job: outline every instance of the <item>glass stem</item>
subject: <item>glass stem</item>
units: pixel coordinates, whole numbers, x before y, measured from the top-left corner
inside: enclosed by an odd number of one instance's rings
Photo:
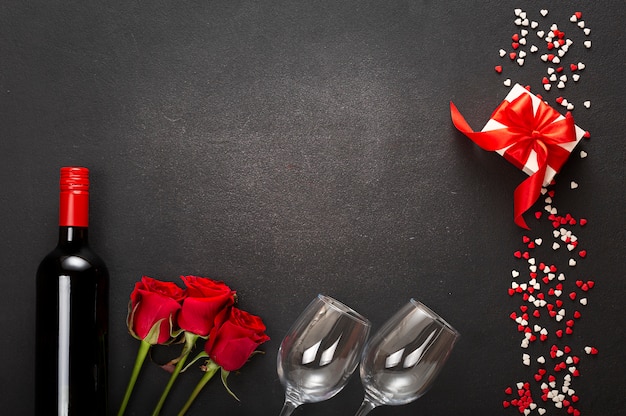
[[[356,413],[355,416],[364,416],[366,415],[376,407],[375,404],[366,398],[365,398]]]
[[[279,416],[290,416],[297,407],[296,404],[288,400],[286,400],[283,406]]]

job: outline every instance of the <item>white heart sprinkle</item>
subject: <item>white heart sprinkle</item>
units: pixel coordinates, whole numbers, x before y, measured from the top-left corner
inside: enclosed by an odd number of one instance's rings
[[[570,103],[566,106],[567,110],[572,111],[574,109],[574,105]]]
[[[525,38],[520,38],[522,39],[519,39],[518,43],[521,45],[526,45],[527,42]]]
[[[513,269],[511,273],[513,278],[514,278],[518,277],[520,273],[518,271],[514,270]]]
[[[583,150],[581,150],[580,153],[580,158],[582,159],[586,158],[588,154]]]
[[[587,305],[587,298],[581,298],[579,301],[581,305]]]
[[[568,81],[567,80],[567,75],[564,74],[560,76],[559,79],[564,82]]]
[[[523,58],[519,58],[518,57],[517,62],[519,66],[523,66],[524,64],[524,60]]]
[[[570,189],[574,189],[578,188],[578,184],[574,181],[571,181],[570,187],[572,188]]]
[[[548,10],[546,9],[542,9],[541,8],[540,13],[543,17],[547,16],[548,12]]]
[[[554,242],[552,246],[552,249],[555,250],[559,249],[560,247],[560,245],[556,242]]]
[[[587,354],[590,354],[592,350],[592,348],[588,346],[587,345],[584,349]]]
[[[530,50],[531,53],[534,53],[538,51],[538,49],[535,45],[531,45]]]
[[[525,58],[526,56],[526,52],[524,51],[520,51],[518,54],[519,57],[521,58]],[[520,42],[521,44],[521,39]]]
[[[572,78],[576,83],[580,78],[580,75],[578,74],[574,74],[573,73]]]
[[[549,91],[551,88],[551,84],[543,84],[544,89],[547,91]]]
[[[515,16],[520,16],[521,12],[522,14],[522,9],[518,8],[514,9]]]
[[[516,20],[515,18],[514,24],[518,26],[520,26],[522,24],[522,20],[521,18],[517,18]]]
[[[542,244],[542,240],[541,238],[537,238],[536,240],[535,238],[535,243],[536,245],[540,245]]]
[[[569,251],[573,251],[574,250],[576,246],[572,244],[568,244],[567,247],[567,248]]]
[[[555,290],[554,293],[556,297],[560,297],[562,293],[562,291],[560,290]]]
[[[552,73],[549,78],[550,81],[554,82],[558,81],[556,80],[558,79],[556,74],[554,73]]]
[[[583,104],[586,108],[590,108],[591,104],[592,103],[588,100],[586,101],[584,101]]]
[[[569,261],[569,266],[573,266],[572,267],[576,265],[576,260],[572,258],[570,258]]]
[[[562,273],[560,273],[557,279],[560,281],[564,281],[566,278],[564,274]]]
[[[509,79],[505,79],[507,80],[504,80],[503,84],[508,87],[511,86],[511,80]]]
[[[537,31],[537,35],[539,38],[543,38],[543,37],[545,34],[545,32],[540,30],[541,31]]]
[[[537,271],[537,267],[536,265],[533,265],[529,266],[529,271],[533,273],[535,273]]]
[[[588,36],[591,32],[592,31],[588,28],[584,28],[583,33],[584,31],[584,34]]]
[[[590,47],[591,49],[592,43],[590,40],[585,40],[587,41],[583,41],[585,42],[583,43],[585,47],[589,49]]]
[[[555,56],[552,60],[552,62],[556,64],[560,63],[560,61],[559,57]]]
[[[545,363],[545,358],[542,356],[541,356],[537,358],[537,362],[541,364]],[[591,351],[591,348],[589,348],[589,351]]]
[[[584,63],[580,62],[577,65],[578,69],[581,70],[585,69],[585,67],[586,67]]]
[[[577,24],[581,29],[585,27],[585,22],[583,21],[579,21]]]
[[[538,408],[537,411],[539,414],[540,415],[544,415],[546,413],[546,409],[542,408]]]
[[[500,49],[499,52],[500,57],[502,57],[506,56],[507,52],[503,49]]]
[[[520,32],[521,36],[523,37],[527,36],[528,32],[528,30],[524,29],[523,28]]]
[[[552,30],[550,31],[557,31],[558,29],[558,25],[555,23],[553,23],[550,29]]]
[[[575,14],[570,17],[570,22],[571,22],[575,23],[577,20],[577,18]]]

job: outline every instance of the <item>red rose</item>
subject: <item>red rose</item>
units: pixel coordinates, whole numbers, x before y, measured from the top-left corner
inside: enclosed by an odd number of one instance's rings
[[[213,327],[215,318],[223,309],[233,305],[235,293],[226,284],[207,278],[192,276],[181,276],[187,288],[187,297],[183,300],[182,308],[178,316],[178,324],[180,328],[193,334],[206,337]]]
[[[220,314],[216,319],[216,323],[205,346],[205,350],[211,360],[227,371],[232,371],[237,370],[243,366],[259,345],[269,340],[269,338],[265,333],[266,328],[260,317],[248,313],[235,307],[225,311],[226,316]]]
[[[130,332],[136,338],[147,342],[153,345],[165,343],[170,338],[171,328],[170,322],[175,322],[176,314],[181,308],[181,303],[185,296],[185,291],[174,283],[160,281],[143,275],[141,281],[137,282],[133,291],[130,296],[130,303],[128,320],[127,324]],[[153,329],[158,323],[158,327]]]

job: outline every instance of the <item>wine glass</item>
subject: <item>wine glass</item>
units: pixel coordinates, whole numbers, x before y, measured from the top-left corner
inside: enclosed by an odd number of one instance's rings
[[[288,416],[301,404],[323,401],[329,399],[341,391],[356,368],[369,333],[370,325],[369,321],[349,307],[330,297],[319,294],[300,315],[282,341],[277,358],[277,368],[279,377],[286,391],[284,404],[280,416]]]
[[[400,405],[412,402],[423,395],[428,389],[446,361],[455,343],[458,339],[459,333],[438,315],[418,301],[412,299],[386,322],[367,344],[363,353],[360,369],[361,380],[365,390],[365,397],[355,416],[364,416],[376,407],[384,405]]]

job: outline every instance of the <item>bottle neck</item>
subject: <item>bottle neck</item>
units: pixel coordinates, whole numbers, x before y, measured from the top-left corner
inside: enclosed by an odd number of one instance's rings
[[[88,241],[88,227],[60,226],[59,229],[59,239],[58,241],[59,245],[87,245]]]

